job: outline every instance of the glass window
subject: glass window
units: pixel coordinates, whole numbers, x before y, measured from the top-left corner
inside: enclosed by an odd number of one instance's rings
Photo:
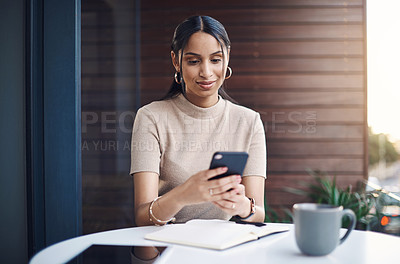
[[[118,228],[132,226],[133,222],[133,190],[132,179],[129,175],[130,159],[130,139],[136,104],[136,99],[140,97],[136,92],[137,85],[136,50],[136,43],[135,20],[136,16],[135,1],[82,0],[82,171],[82,200],[83,234]]]

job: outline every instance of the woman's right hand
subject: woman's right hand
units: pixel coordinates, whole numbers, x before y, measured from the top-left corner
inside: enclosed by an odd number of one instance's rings
[[[238,190],[241,179],[240,175],[234,175],[212,180],[208,180],[214,177],[224,173],[227,171],[227,167],[219,167],[221,168],[212,169],[201,171],[197,173],[192,176],[185,182],[181,186],[176,187],[180,197],[183,206],[193,204],[197,204],[207,202],[211,202],[229,198],[231,195],[235,195]]]

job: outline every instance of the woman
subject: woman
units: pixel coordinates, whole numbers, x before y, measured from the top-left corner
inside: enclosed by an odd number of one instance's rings
[[[171,58],[176,71],[173,83],[167,95],[160,101],[153,102],[139,109],[135,119],[132,138],[132,155],[131,174],[134,180],[135,208],[135,221],[138,226],[151,225],[163,225],[169,222],[185,222],[193,218],[210,219],[230,219],[233,215],[246,221],[259,222],[264,221],[264,183],[266,175],[266,147],[264,130],[259,114],[247,108],[235,104],[223,98],[230,99],[222,88],[223,82],[232,75],[232,70],[228,67],[230,51],[230,42],[223,25],[211,17],[203,16],[195,16],[187,19],[176,28],[172,43]],[[208,169],[212,156],[215,151],[245,151],[250,154],[242,179],[238,174],[216,180],[207,180],[225,172],[227,168]],[[157,252],[144,249],[135,251],[136,256],[144,258],[154,257]]]

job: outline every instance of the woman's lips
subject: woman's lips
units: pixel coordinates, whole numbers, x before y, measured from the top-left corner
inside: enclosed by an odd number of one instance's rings
[[[203,81],[201,82],[197,82],[197,83],[200,87],[204,89],[208,89],[212,88],[215,82],[216,81]]]

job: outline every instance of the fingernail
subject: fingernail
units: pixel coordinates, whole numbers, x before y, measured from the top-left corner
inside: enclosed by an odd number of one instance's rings
[[[222,167],[221,171],[225,172],[226,171],[229,169],[226,167]]]

